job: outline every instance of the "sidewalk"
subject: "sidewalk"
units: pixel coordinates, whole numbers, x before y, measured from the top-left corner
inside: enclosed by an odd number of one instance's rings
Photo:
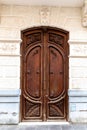
[[[56,125],[37,125],[33,124],[35,125],[31,124],[33,125],[26,124],[28,125],[24,125],[18,124],[20,125],[0,125],[0,130],[87,130],[87,124],[70,124],[58,125],[60,124]]]

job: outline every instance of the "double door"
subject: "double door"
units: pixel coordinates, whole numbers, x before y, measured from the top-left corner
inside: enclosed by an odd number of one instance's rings
[[[23,41],[22,46],[22,72],[23,70],[22,77],[22,82],[23,80],[22,87],[22,120],[33,121],[48,121],[65,120],[67,115],[67,85],[67,66],[66,68],[67,62],[67,42],[64,36],[64,32],[63,34],[58,31],[45,27],[42,28],[36,29],[22,32],[22,37]]]

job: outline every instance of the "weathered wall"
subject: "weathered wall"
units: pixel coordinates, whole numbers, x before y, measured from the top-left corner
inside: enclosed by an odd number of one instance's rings
[[[67,30],[70,32],[69,43],[70,50],[69,61],[69,89],[74,89],[75,91],[79,89],[83,89],[87,90],[87,28],[82,27],[81,19],[82,9],[80,8],[73,8],[55,7],[51,7],[31,6],[23,6],[5,5],[1,5],[0,8],[0,90],[2,93],[2,95],[0,95],[0,98],[5,97],[4,90],[13,90],[11,91],[17,90],[16,92],[18,93],[20,88],[20,52],[21,34],[21,30],[31,27],[44,25],[47,26],[53,26]],[[9,120],[5,120],[7,116],[4,116],[6,112],[8,116],[9,114],[8,110],[6,110],[4,106],[2,107],[4,112],[2,115],[2,109],[0,109],[1,117],[0,115],[1,119],[3,116],[4,123],[9,123]],[[18,113],[17,116],[19,117],[19,112],[18,107],[19,109],[19,104],[18,100],[14,99],[17,100],[13,103],[16,105],[17,111],[17,112],[13,111],[12,113]],[[10,93],[7,91],[5,91],[9,98],[8,99],[10,104],[10,108],[8,109],[12,109],[13,105],[10,101]],[[19,118],[18,118],[14,121],[12,117],[10,115],[12,122],[16,123],[19,122]],[[70,100],[71,105],[70,106],[70,113],[73,114],[71,112],[73,108],[73,106],[72,101]],[[75,117],[73,118],[72,114],[69,120],[73,121],[75,121]],[[75,108],[74,112],[78,112],[79,111]],[[17,94],[16,95],[18,97],[20,96],[20,92],[19,95]],[[6,102],[6,98],[4,98],[4,102]],[[71,96],[71,93],[68,95]],[[87,105],[86,108],[87,110]]]

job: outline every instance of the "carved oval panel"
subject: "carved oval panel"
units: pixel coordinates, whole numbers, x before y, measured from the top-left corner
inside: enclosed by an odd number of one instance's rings
[[[32,97],[36,98],[40,98],[41,94],[41,48],[42,47],[38,46],[36,47],[35,47],[29,51],[26,57],[26,90],[30,97],[32,98]]]
[[[49,94],[50,98],[55,99],[53,98],[58,98],[62,93],[64,90],[64,61],[63,56],[60,52],[60,51],[55,48],[56,47],[50,46],[49,49],[49,74],[50,72],[49,77],[49,86],[50,90],[49,88]]]

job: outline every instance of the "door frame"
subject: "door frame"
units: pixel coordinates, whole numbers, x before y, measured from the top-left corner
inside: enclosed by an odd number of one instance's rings
[[[21,75],[20,82],[21,93],[20,100],[20,122],[24,121],[23,120],[23,115],[22,100],[22,93],[23,95],[22,91],[23,93],[24,78],[24,73],[23,68],[24,64],[23,66],[24,63],[23,58],[24,51],[23,53],[24,46],[23,41],[24,43],[23,39],[24,41],[23,37],[25,34],[26,33],[30,31],[32,31],[36,30],[41,29],[45,31],[48,29],[52,29],[53,30],[61,33],[65,35],[64,36],[66,41],[65,51],[66,50],[65,52],[66,60],[65,66],[66,74],[65,78],[66,76],[65,80],[66,80],[65,84],[66,88],[65,86],[66,92],[66,97],[65,101],[66,105],[65,104],[66,108],[66,121],[68,121],[69,113],[69,107],[68,96],[69,82],[69,56],[68,58],[69,54],[69,46],[68,42],[69,38],[69,32],[65,30],[59,28],[47,26],[38,26],[36,27],[32,27],[21,31],[21,38],[22,40],[20,48],[21,57],[20,64],[21,69],[20,70],[20,77]]]

